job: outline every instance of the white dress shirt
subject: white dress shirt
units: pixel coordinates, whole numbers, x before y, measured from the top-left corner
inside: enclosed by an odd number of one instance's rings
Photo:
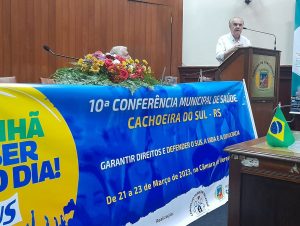
[[[224,54],[227,50],[232,48],[233,47],[238,44],[240,44],[244,47],[252,46],[250,40],[246,38],[247,37],[241,35],[239,40],[236,41],[234,37],[233,37],[231,33],[228,33],[228,34],[221,36],[218,40],[216,47],[216,59],[221,63],[225,60],[224,58]]]

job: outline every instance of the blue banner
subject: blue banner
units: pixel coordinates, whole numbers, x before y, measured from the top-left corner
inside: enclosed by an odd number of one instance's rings
[[[0,145],[2,146],[0,178],[1,184],[0,188],[1,192],[0,205],[9,210],[16,210],[14,215],[6,215],[0,220],[0,224],[41,225],[90,225],[154,225],[160,223],[167,225],[185,225],[227,202],[228,194],[229,156],[223,150],[226,146],[256,138],[256,133],[247,95],[242,82],[210,82],[182,84],[171,86],[156,86],[152,89],[142,87],[132,94],[128,89],[120,87],[45,85],[0,85],[0,102],[1,110],[0,127],[6,132],[0,132]]]

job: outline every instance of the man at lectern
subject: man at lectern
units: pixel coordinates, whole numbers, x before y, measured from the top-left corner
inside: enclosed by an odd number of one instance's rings
[[[229,56],[240,47],[246,47],[251,46],[251,43],[249,39],[242,35],[241,35],[243,28],[244,24],[244,20],[242,18],[238,17],[233,17],[233,18],[229,20],[229,23],[230,33],[224,35],[219,38],[216,47],[216,59],[221,63]]]

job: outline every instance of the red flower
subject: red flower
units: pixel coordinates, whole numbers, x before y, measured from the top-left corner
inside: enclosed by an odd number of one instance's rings
[[[120,73],[119,76],[123,81],[127,79],[128,79],[129,76],[127,70],[123,69],[120,69]]]
[[[115,73],[116,71],[115,65],[112,65],[108,67],[107,70],[111,73]]]
[[[139,67],[136,71],[137,74],[141,75],[142,71],[141,67],[140,69]]]
[[[113,61],[110,59],[105,59],[104,63],[107,68],[108,68],[113,65]]]
[[[114,57],[122,63],[124,60],[125,62],[125,58],[121,57],[123,56],[117,55]]]

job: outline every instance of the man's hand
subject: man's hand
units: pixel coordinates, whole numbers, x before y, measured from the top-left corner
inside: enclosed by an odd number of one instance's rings
[[[232,52],[236,51],[238,48],[243,47],[243,44],[238,43],[233,47],[233,51]]]
[[[243,47],[243,44],[238,43],[230,49],[227,50],[224,54],[224,59],[225,59],[230,56],[230,55],[241,47]]]

